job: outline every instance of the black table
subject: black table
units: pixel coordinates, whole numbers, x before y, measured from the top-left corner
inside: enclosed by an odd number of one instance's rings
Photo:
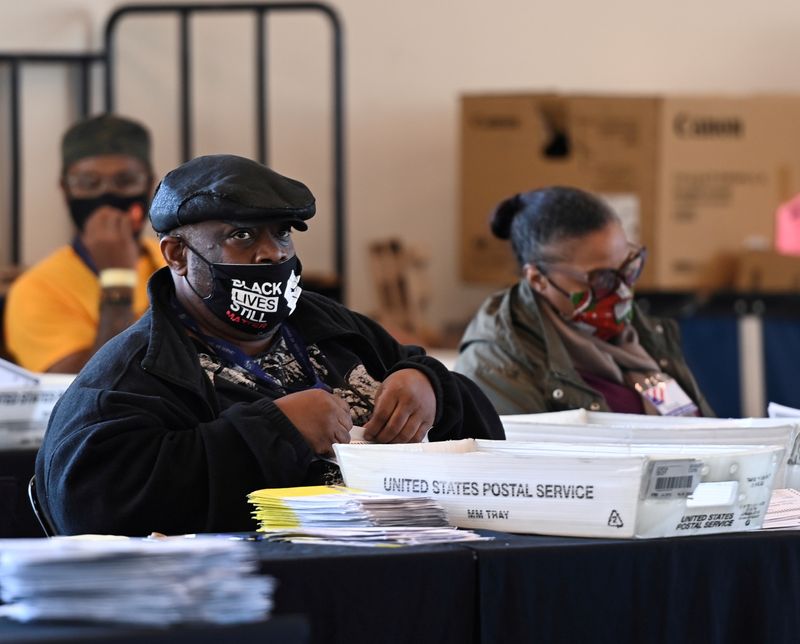
[[[145,628],[126,625],[47,623],[36,623],[22,624],[0,618],[0,641],[4,644],[56,644],[94,642],[114,644],[183,644],[293,644],[303,644],[308,642],[308,622],[302,616],[284,616],[257,623],[222,626],[210,625],[191,625],[166,628]]]
[[[278,581],[275,597],[275,613],[306,613],[311,623],[311,641],[315,643],[373,644],[410,643],[469,644],[476,641],[476,611],[478,586],[474,553],[469,549],[454,545],[383,548],[316,546],[261,542],[257,544],[263,573],[273,575]]]
[[[277,577],[274,615],[306,614],[310,624],[311,643],[501,643],[508,642],[620,644],[702,643],[707,644],[798,643],[800,635],[800,532],[783,531],[642,540],[606,540],[496,534],[494,541],[397,549],[319,546],[256,542],[261,572]],[[9,632],[0,628],[0,641],[39,641],[5,638]]]
[[[699,642],[711,644],[797,643],[800,639],[800,532],[770,532],[648,540],[624,541],[538,537],[500,534],[495,542],[477,543],[471,547],[477,556],[479,588],[480,642],[590,642],[594,644],[646,644]]]
[[[499,642],[582,642],[619,644],[703,642],[713,644],[794,643],[800,641],[800,532],[745,533],[649,540],[610,540],[495,534],[496,540],[449,546],[415,547],[392,550],[258,543],[263,571],[278,577],[276,612],[306,612],[312,624],[312,642],[480,642],[488,644]]]

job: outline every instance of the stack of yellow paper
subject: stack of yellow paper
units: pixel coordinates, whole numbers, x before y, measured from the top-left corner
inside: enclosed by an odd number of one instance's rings
[[[444,510],[438,502],[426,497],[408,497],[356,491],[345,487],[317,486],[265,489],[252,492],[247,499],[256,507],[252,514],[259,522],[259,531],[293,529],[301,527],[314,528],[348,527],[355,528],[398,526],[411,527],[443,527],[449,525]]]
[[[270,540],[336,545],[374,546],[417,545],[486,539],[470,531],[449,527],[444,510],[438,502],[426,497],[412,497],[362,492],[344,487],[318,487],[306,487],[258,490],[247,496],[255,508],[253,515],[259,523],[259,531],[267,533]]]

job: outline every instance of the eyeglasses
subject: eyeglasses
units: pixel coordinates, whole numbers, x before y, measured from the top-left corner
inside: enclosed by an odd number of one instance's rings
[[[147,190],[150,179],[150,174],[143,172],[130,172],[126,171],[106,176],[94,173],[87,173],[67,175],[64,180],[73,196],[84,197],[94,197],[109,192],[124,196],[135,196]]]
[[[594,269],[585,273],[574,271],[566,267],[554,266],[550,269],[569,275],[576,279],[585,283],[589,286],[593,300],[596,301],[616,292],[622,282],[631,288],[642,273],[647,253],[646,247],[638,247],[623,263],[618,269],[606,268]],[[548,273],[541,264],[537,264],[537,268],[545,275]]]

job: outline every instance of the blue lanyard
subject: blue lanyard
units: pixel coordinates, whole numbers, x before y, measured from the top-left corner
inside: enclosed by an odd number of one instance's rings
[[[309,357],[307,346],[294,328],[285,322],[281,324],[281,333],[284,340],[292,355],[300,365],[308,381],[313,381],[313,385],[294,390],[315,389],[322,389],[332,394],[332,388],[322,381],[313,366]]]
[[[88,250],[77,235],[76,235],[73,240],[71,245],[74,251],[84,263],[95,275],[100,275],[97,267]]]
[[[308,381],[313,381],[313,384],[299,387],[294,387],[283,384],[267,373],[256,360],[247,355],[236,346],[222,339],[208,336],[202,332],[196,322],[183,308],[174,297],[172,301],[173,308],[182,324],[200,337],[220,357],[240,367],[260,380],[265,382],[274,389],[295,392],[311,389],[322,389],[331,393],[331,388],[320,379],[310,360],[306,346],[298,334],[286,323],[281,324],[281,335],[293,357],[300,365],[302,370]]]

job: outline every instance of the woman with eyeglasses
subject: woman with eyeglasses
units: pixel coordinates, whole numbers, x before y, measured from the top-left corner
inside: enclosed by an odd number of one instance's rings
[[[586,192],[570,187],[552,187],[516,195],[498,204],[492,216],[491,229],[498,238],[510,240],[523,275],[517,284],[488,298],[471,322],[463,338],[455,370],[469,376],[484,390],[500,414],[531,413],[579,408],[612,412],[714,416],[682,356],[676,323],[645,316],[633,302],[633,288],[642,271],[647,250],[628,241],[618,217],[603,201]]]

